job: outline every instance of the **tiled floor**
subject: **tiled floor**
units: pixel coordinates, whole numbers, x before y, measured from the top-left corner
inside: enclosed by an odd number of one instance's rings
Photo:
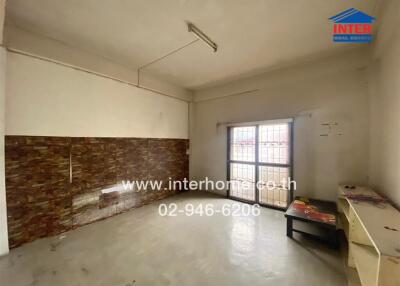
[[[339,253],[319,244],[308,241],[288,239],[285,235],[286,223],[282,212],[269,209],[262,208],[260,216],[226,216],[219,214],[212,216],[186,215],[179,213],[174,217],[163,217],[158,214],[158,203],[177,203],[178,209],[183,210],[186,204],[213,204],[214,210],[240,203],[206,193],[190,192],[175,196],[161,202],[139,208],[103,221],[86,226],[57,237],[42,239],[12,250],[8,256],[0,258],[0,284],[9,286],[36,285],[128,286],[139,285],[306,285],[347,285],[346,268]]]

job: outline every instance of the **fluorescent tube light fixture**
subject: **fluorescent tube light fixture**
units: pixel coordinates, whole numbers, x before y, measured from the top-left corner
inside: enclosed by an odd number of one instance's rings
[[[188,24],[187,22],[188,27],[188,31],[194,33],[197,37],[203,41],[208,45],[216,52],[218,47],[217,48],[217,44],[214,42],[204,33],[193,24],[189,22]]]

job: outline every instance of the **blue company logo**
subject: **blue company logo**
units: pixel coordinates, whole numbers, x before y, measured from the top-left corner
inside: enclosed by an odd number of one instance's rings
[[[328,19],[334,23],[333,28],[333,42],[371,42],[372,40],[372,22],[376,19],[363,12],[353,8],[350,8]]]

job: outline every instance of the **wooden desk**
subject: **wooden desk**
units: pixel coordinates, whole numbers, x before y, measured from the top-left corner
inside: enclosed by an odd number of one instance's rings
[[[338,192],[338,202],[340,226],[345,232],[349,244],[348,263],[350,267],[356,268],[363,286],[400,286],[400,212],[387,202],[381,203],[364,202],[346,198],[345,194],[370,196],[380,199],[379,195],[369,188],[357,186],[353,189],[345,188],[345,186],[340,186]]]

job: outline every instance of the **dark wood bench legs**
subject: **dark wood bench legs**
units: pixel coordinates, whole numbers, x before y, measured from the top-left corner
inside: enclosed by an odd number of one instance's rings
[[[336,229],[333,229],[329,230],[329,246],[333,249],[337,249],[339,248],[338,237],[337,238],[337,233]]]
[[[302,234],[303,235],[315,240],[326,243],[328,244],[330,248],[334,249],[338,249],[339,245],[337,235],[336,229],[333,228],[328,230],[328,237],[327,239],[308,233],[295,229],[293,229],[293,218],[287,217],[287,234],[286,232],[287,237],[292,238],[293,238],[293,232],[297,232]]]
[[[293,219],[288,217],[287,218],[287,236],[291,238],[293,237]]]

